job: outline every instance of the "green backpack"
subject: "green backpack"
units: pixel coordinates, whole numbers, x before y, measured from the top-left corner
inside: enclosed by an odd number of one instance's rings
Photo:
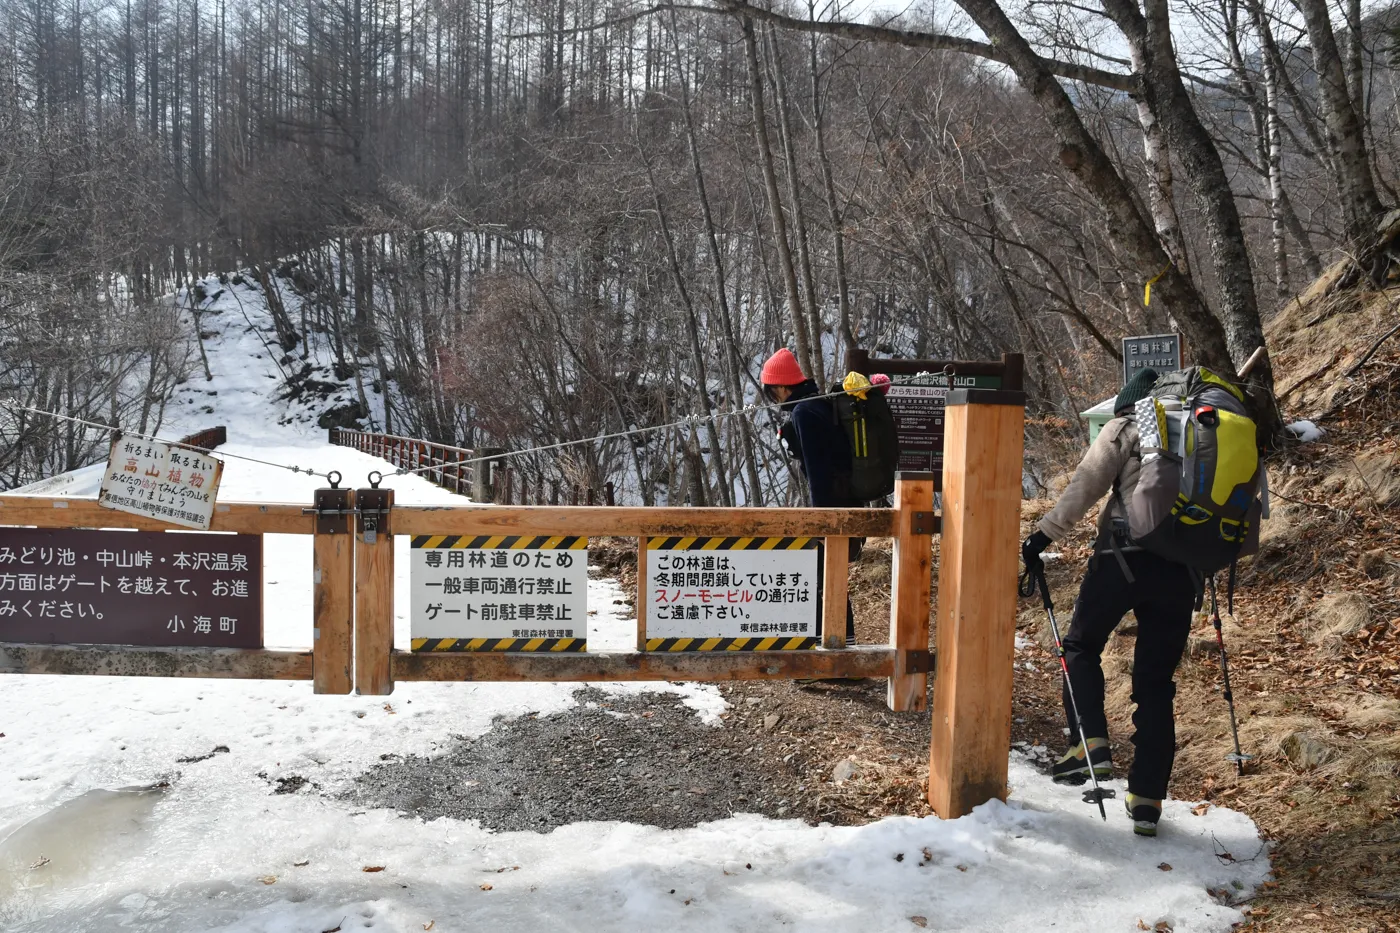
[[[867,502],[883,498],[893,492],[899,449],[894,417],[882,391],[871,386],[864,378],[852,373],[843,385],[834,385],[832,403],[836,418],[848,441],[852,454],[849,489],[852,498]]]
[[[1192,367],[1159,377],[1148,397],[1138,401],[1135,412],[1140,437],[1141,473],[1128,510],[1128,532],[1134,544],[1208,575],[1232,566],[1237,558],[1258,549],[1261,471],[1255,423],[1239,389],[1206,368]]]

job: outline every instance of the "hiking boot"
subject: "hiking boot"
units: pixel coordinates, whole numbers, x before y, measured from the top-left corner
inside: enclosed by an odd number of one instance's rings
[[[1104,738],[1088,738],[1089,754],[1087,761],[1082,743],[1077,744],[1055,763],[1052,769],[1052,780],[1057,783],[1079,785],[1089,780],[1091,763],[1094,776],[1101,780],[1109,779],[1112,774],[1111,750],[1108,739]]]
[[[1140,836],[1155,837],[1162,810],[1162,801],[1147,798],[1128,792],[1125,799],[1126,810],[1133,821],[1135,834]]]

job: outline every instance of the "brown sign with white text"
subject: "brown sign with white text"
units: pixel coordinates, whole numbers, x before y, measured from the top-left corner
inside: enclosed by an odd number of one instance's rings
[[[262,648],[262,540],[260,535],[11,528],[0,528],[0,642],[23,643]]]

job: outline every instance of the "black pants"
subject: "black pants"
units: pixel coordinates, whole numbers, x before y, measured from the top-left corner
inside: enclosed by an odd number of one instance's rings
[[[1129,792],[1152,799],[1165,798],[1175,752],[1173,703],[1176,689],[1173,676],[1188,639],[1196,588],[1188,568],[1146,552],[1129,552],[1124,556],[1136,581],[1129,583],[1113,554],[1102,554],[1092,561],[1081,587],[1064,645],[1070,676],[1087,737],[1108,737],[1101,654],[1111,633],[1129,610],[1134,611],[1139,624],[1132,674],[1132,690],[1135,757],[1129,771]],[[1063,699],[1073,743],[1079,739],[1067,690]]]
[[[824,604],[824,554],[825,542],[819,542],[817,546],[818,581],[817,588],[817,615],[816,634],[819,639],[823,638]],[[846,645],[855,645],[855,630],[853,609],[848,596],[846,606]],[[853,560],[859,555],[864,539],[853,539],[850,548],[850,559]]]

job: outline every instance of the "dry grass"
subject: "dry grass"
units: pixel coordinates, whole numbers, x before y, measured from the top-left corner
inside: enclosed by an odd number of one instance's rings
[[[1344,653],[1349,639],[1371,622],[1371,611],[1367,600],[1355,593],[1345,592],[1325,595],[1318,601],[1310,617],[1314,627],[1309,639],[1314,643],[1324,647],[1334,656]]]
[[[1386,507],[1400,504],[1400,452],[1381,449],[1364,451],[1349,459],[1352,470],[1347,476],[1346,489],[1354,497],[1375,506]]]

